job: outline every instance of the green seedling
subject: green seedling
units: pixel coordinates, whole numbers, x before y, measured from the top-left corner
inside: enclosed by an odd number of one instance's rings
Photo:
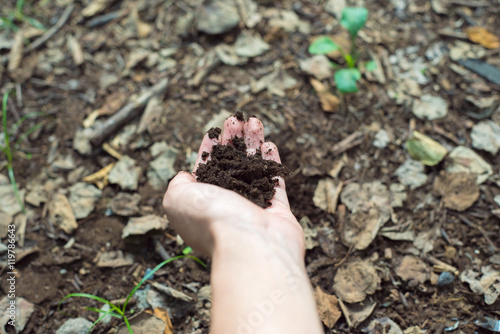
[[[13,167],[13,162],[15,153],[18,149],[21,142],[25,139],[32,133],[42,126],[42,124],[38,123],[23,133],[14,141],[14,135],[18,130],[22,123],[27,119],[41,115],[45,115],[42,113],[35,112],[27,114],[22,117],[9,129],[7,125],[7,105],[9,93],[4,93],[2,101],[2,121],[3,143],[0,142],[0,150],[6,157],[6,165],[10,181],[15,193],[18,203],[21,208],[23,213],[25,213],[25,209],[23,201],[22,201],[19,193],[19,189],[16,182]],[[25,157],[32,158],[29,154]]]
[[[358,92],[357,81],[362,77],[358,67],[358,59],[360,54],[356,47],[356,41],[358,33],[365,25],[368,17],[368,12],[367,8],[361,7],[346,7],[342,12],[341,25],[349,31],[352,44],[351,50],[348,52],[342,48],[330,38],[325,36],[317,39],[310,45],[308,51],[312,54],[327,54],[331,52],[339,50],[346,62],[348,68],[342,68],[334,72],[334,77],[337,87],[341,93],[353,93]],[[365,68],[370,71],[376,69],[375,61],[365,62]],[[338,68],[338,64],[332,63],[333,68]]]
[[[16,32],[19,30],[13,21],[25,22],[40,30],[47,30],[45,26],[40,22],[34,18],[24,15],[23,11],[25,3],[25,0],[19,0],[16,2],[16,6],[15,10],[9,12],[6,17],[0,17],[0,29],[8,29]]]
[[[107,311],[91,307],[86,307],[87,310],[97,312],[101,315],[92,325],[88,332],[89,333],[94,326],[107,316],[115,317],[123,320],[130,334],[134,334],[126,313],[126,308],[130,300],[137,290],[142,286],[144,282],[152,277],[154,273],[165,265],[175,260],[183,258],[189,258],[197,262],[205,268],[207,268],[207,265],[197,257],[190,255],[180,255],[164,261],[158,265],[146,275],[144,277],[131,291],[128,295],[124,304],[120,307],[103,298],[91,294],[81,293],[71,293],[64,297],[58,304],[58,309],[60,309],[60,305],[67,299],[73,297],[80,297],[92,299],[109,305],[110,309]]]

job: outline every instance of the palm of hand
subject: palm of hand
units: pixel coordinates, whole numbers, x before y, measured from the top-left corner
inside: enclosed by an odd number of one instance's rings
[[[168,216],[174,228],[186,242],[196,249],[211,256],[216,239],[221,238],[239,240],[233,235],[242,234],[255,234],[283,247],[288,251],[303,259],[305,249],[303,231],[290,209],[286,193],[284,180],[280,177],[270,208],[263,209],[234,192],[213,185],[198,183],[193,175],[186,172],[180,172],[170,183],[164,198],[164,206]],[[202,156],[202,152],[211,152],[213,146],[221,143],[227,146],[234,136],[243,137],[247,146],[247,154],[255,154],[257,148],[261,150],[263,158],[280,162],[279,154],[275,144],[268,142],[264,142],[263,124],[257,118],[251,118],[244,123],[233,116],[226,120],[222,134],[217,138],[210,138],[206,134],[201,144],[193,173],[201,163],[206,163]]]

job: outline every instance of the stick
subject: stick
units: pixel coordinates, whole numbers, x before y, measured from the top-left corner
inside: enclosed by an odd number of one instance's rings
[[[24,53],[30,52],[31,51],[39,47],[49,40],[66,22],[69,18],[74,8],[74,7],[73,3],[67,7],[66,8],[61,16],[57,22],[57,23],[44,33],[41,37],[37,39],[27,47],[24,51]]]
[[[141,110],[153,96],[161,94],[165,91],[168,85],[168,79],[165,78],[144,92],[135,100],[131,101],[101,124],[94,127],[87,136],[88,139],[93,145],[97,146],[101,144],[109,135],[113,133],[139,114]]]
[[[333,156],[334,157],[345,152],[350,149],[356,146],[361,144],[363,142],[364,134],[362,131],[356,131],[335,145],[331,148],[331,152]]]

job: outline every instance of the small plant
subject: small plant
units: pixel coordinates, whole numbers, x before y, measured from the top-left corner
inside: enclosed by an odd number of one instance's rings
[[[348,52],[344,50],[330,38],[325,36],[317,39],[310,45],[308,51],[312,54],[327,54],[331,52],[339,50],[344,58],[348,67],[337,70],[334,75],[334,79],[338,88],[341,93],[354,93],[358,91],[357,85],[357,81],[361,78],[361,74],[358,68],[358,59],[360,54],[356,47],[356,41],[358,33],[365,25],[368,17],[368,12],[367,8],[361,7],[347,7],[343,10],[340,24],[349,31],[352,44],[351,50]],[[374,70],[376,66],[375,62],[371,61],[365,64],[367,70]],[[333,67],[338,68],[338,64],[332,63]]]
[[[142,280],[134,287],[128,295],[124,304],[120,307],[103,298],[94,295],[83,293],[72,293],[67,295],[59,302],[58,309],[59,309],[61,304],[67,299],[73,297],[80,297],[92,299],[109,305],[110,309],[107,311],[90,307],[86,307],[87,310],[94,311],[100,313],[101,315],[92,325],[88,332],[98,323],[108,315],[119,318],[123,320],[130,334],[134,334],[129,321],[126,315],[126,308],[130,300],[137,290],[142,286],[144,282],[152,277],[154,273],[165,265],[175,260],[183,258],[190,258],[197,262],[205,268],[207,268],[206,264],[198,258],[194,256],[185,254],[174,257],[164,261],[158,265],[152,270],[146,274]],[[186,250],[186,249],[183,250],[183,254]]]
[[[46,27],[44,25],[34,18],[24,15],[23,11],[25,0],[18,0],[16,3],[16,9],[8,13],[6,17],[0,17],[0,29],[4,28],[12,30],[16,32],[19,31],[17,27],[14,23],[15,20],[21,22],[25,22],[40,30],[46,30]]]
[[[0,140],[0,151],[3,152],[6,157],[6,165],[10,181],[14,189],[17,200],[24,214],[25,210],[24,204],[20,197],[18,187],[15,178],[13,167],[14,154],[18,150],[19,146],[24,139],[43,125],[38,123],[19,136],[17,140],[13,143],[14,135],[25,120],[36,116],[43,115],[43,113],[34,112],[23,116],[9,129],[7,125],[7,105],[9,93],[4,93],[2,101],[2,120],[3,144]],[[31,155],[27,154],[26,157],[31,158]]]

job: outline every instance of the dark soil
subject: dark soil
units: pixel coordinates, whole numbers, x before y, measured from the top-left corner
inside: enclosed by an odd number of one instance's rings
[[[232,140],[232,146],[219,144],[213,147],[210,160],[205,164],[201,164],[198,168],[196,172],[199,182],[213,184],[236,192],[263,208],[271,206],[271,200],[275,192],[274,187],[277,181],[274,177],[279,176],[284,176],[289,173],[286,167],[274,161],[263,159],[260,149],[255,155],[247,155],[246,150],[246,145],[243,139],[235,137]],[[208,152],[203,152],[203,155]]]

